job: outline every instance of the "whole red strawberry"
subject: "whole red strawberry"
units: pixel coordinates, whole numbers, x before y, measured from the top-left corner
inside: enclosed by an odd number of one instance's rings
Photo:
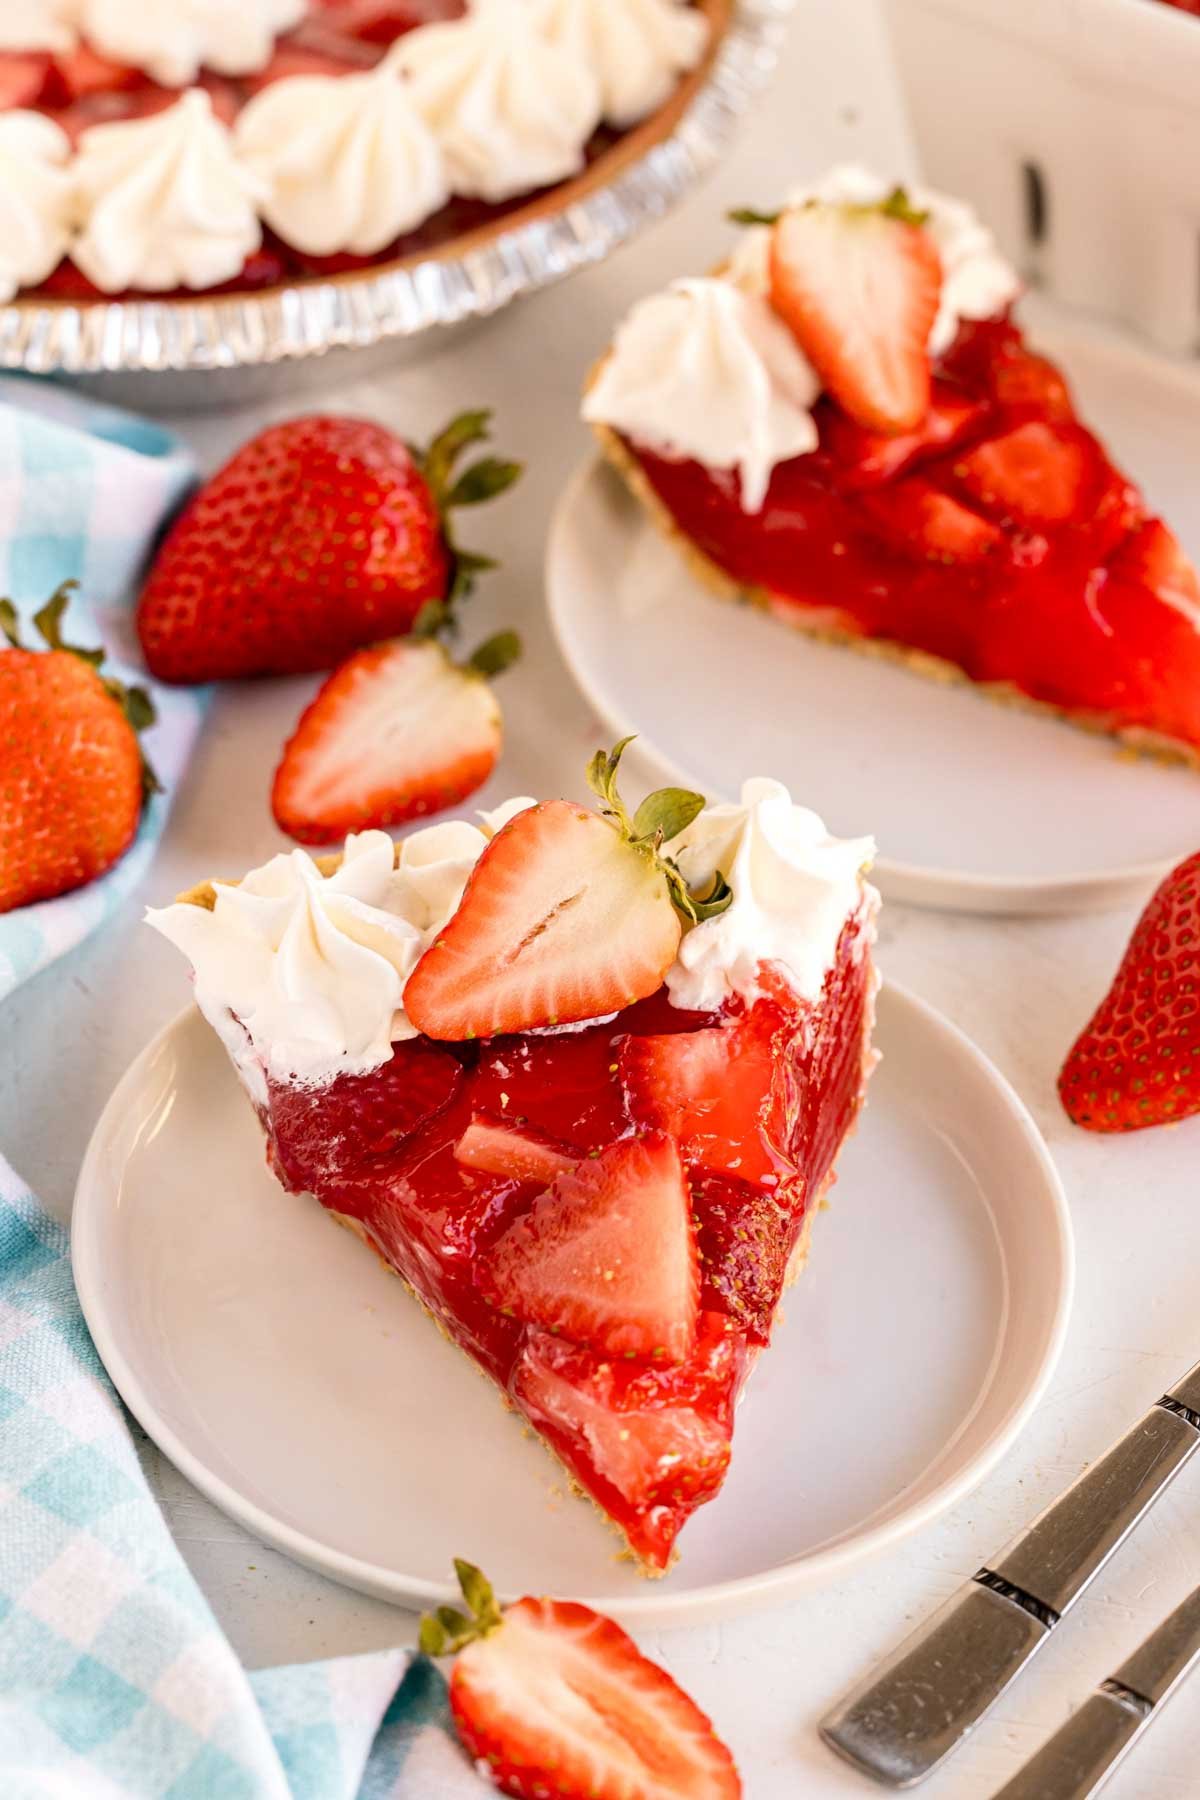
[[[518,465],[486,457],[455,478],[455,464],[467,447],[487,437],[490,414],[476,411],[459,417],[420,455],[378,424],[362,419],[313,416],[275,425],[244,446],[184,509],[162,546],[138,604],[137,625],[147,665],[161,680],[178,683],[328,669],[365,644],[408,633],[425,604],[459,595],[489,560],[457,549],[446,525],[452,509],[482,502],[505,490],[520,473]]]
[[[142,689],[125,687],[99,672],[104,652],[72,649],[64,644],[59,630],[72,584],[66,584],[34,618],[47,648],[35,651],[21,646],[12,603],[0,601],[0,627],[12,647],[0,654],[0,913],[80,887],[102,874],[123,856],[136,834],[147,789],[155,785],[141,754],[137,732],[154,721],[153,706]]]
[[[1140,919],[1110,991],[1068,1057],[1059,1077],[1059,1092],[1066,1111],[1075,1123],[1098,1132],[1123,1132],[1177,1121],[1200,1111],[1200,856],[1198,852],[1176,868],[1159,887]]]

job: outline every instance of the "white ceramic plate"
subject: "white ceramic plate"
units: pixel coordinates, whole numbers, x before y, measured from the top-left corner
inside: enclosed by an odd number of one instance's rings
[[[744,776],[775,774],[843,836],[874,832],[880,845],[878,881],[888,897],[957,910],[1027,912],[1084,909],[1144,900],[1150,887],[1200,842],[1200,775],[1121,754],[1110,742],[1048,719],[986,702],[966,687],[941,687],[892,665],[807,639],[759,613],[711,597],[607,469],[596,463],[574,479],[559,508],[548,547],[547,588],[551,617],[563,655],[589,701],[614,736],[637,731],[641,760],[655,781],[682,781],[713,797],[734,798]],[[1064,327],[1043,307],[1030,337],[1064,362],[1084,411],[1195,554],[1200,557],[1200,512],[1193,473],[1200,464],[1200,373],[1146,353],[1099,327]]]
[[[210,1499],[262,1538],[340,1582],[403,1604],[447,1599],[451,1557],[461,1554],[485,1566],[504,1592],[549,1591],[592,1600],[624,1617],[657,1624],[717,1617],[783,1597],[902,1537],[963,1496],[1012,1444],[1050,1376],[1065,1332],[1074,1272],[1069,1218],[1058,1179],[1034,1124],[1002,1077],[954,1027],[901,989],[882,992],[878,1040],[885,1056],[830,1207],[817,1223],[812,1259],[739,1412],[732,1473],[721,1496],[686,1527],[681,1564],[662,1582],[646,1583],[615,1557],[615,1541],[589,1506],[564,1493],[556,1467],[374,1258],[309,1200],[286,1195],[266,1171],[260,1130],[215,1037],[192,1009],[179,1017],[134,1062],[101,1116],[79,1177],[72,1236],[75,1279],[95,1344],[126,1403],[164,1452]]]

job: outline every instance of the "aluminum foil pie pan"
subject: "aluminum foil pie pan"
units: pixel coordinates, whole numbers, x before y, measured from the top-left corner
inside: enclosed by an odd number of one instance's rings
[[[600,154],[584,173],[439,249],[349,274],[293,280],[288,285],[231,295],[73,303],[32,296],[0,307],[0,368],[67,377],[113,398],[161,408],[244,404],[286,384],[290,388],[364,376],[373,363],[402,361],[405,348],[427,354],[433,347],[427,334],[465,325],[603,258],[671,207],[727,146],[739,118],[772,77],[793,0],[698,0],[714,25],[710,52],[664,107]]]

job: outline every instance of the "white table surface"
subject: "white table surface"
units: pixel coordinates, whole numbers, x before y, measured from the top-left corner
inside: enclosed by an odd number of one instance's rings
[[[840,1692],[1024,1523],[1200,1354],[1200,1122],[1111,1142],[1072,1129],[1057,1106],[1053,1079],[1063,1053],[1107,983],[1133,922],[1130,915],[1004,923],[891,907],[882,926],[882,964],[969,1031],[1021,1092],[1045,1131],[1070,1193],[1079,1245],[1078,1301],[1066,1352],[1052,1389],[1018,1446],[972,1498],[888,1556],[780,1611],[705,1629],[642,1634],[644,1642],[713,1714],[743,1768],[749,1800],[836,1800],[878,1792],[821,1748],[814,1724]],[[619,312],[637,295],[675,273],[705,266],[727,244],[726,205],[770,202],[795,178],[849,153],[904,168],[905,136],[872,0],[802,0],[781,79],[714,179],[668,220],[610,263],[507,313],[468,340],[382,381],[339,388],[324,403],[377,416],[409,437],[423,437],[460,405],[494,404],[503,448],[530,464],[520,492],[470,522],[481,544],[503,556],[504,568],[475,604],[478,630],[515,621],[527,635],[528,657],[502,688],[510,727],[506,758],[484,797],[573,791],[599,732],[562,668],[545,626],[541,592],[542,535],[559,489],[588,446],[574,413],[578,382]],[[181,1003],[177,956],[138,925],[138,902],[103,935],[9,1000],[0,1047],[0,1145],[64,1220],[82,1150],[109,1091],[134,1054]],[[1190,1468],[1055,1636],[1035,1667],[942,1775],[925,1788],[930,1800],[983,1800],[1200,1577],[1200,1468]],[[341,1590],[295,1566],[226,1521],[147,1445],[146,1466],[182,1549],[238,1650],[254,1666],[411,1642],[412,1616]],[[144,897],[160,901],[205,875],[237,873],[280,848],[266,802],[273,762],[313,682],[307,679],[224,689],[181,793]],[[1200,1792],[1200,1709],[1195,1688],[1162,1719],[1110,1789],[1113,1800],[1186,1800]],[[312,406],[292,400],[237,415],[180,421],[208,467],[265,422]],[[862,821],[886,841],[886,819]]]

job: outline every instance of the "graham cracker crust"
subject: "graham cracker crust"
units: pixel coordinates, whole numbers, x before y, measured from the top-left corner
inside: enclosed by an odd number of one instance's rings
[[[992,702],[1061,722],[1114,740],[1126,751],[1163,762],[1200,770],[1200,748],[1147,729],[1119,724],[1113,715],[1061,707],[1030,697],[1010,682],[976,682],[957,664],[890,639],[865,636],[829,625],[827,621],[807,623],[800,611],[782,616],[770,590],[739,583],[694,544],[661,501],[620,435],[609,426],[594,423],[592,428],[606,462],[613,467],[663,536],[672,543],[698,581],[716,597],[751,605],[810,638],[892,663],[915,675],[947,685],[968,686]],[[586,387],[593,385],[604,358],[590,376]]]

